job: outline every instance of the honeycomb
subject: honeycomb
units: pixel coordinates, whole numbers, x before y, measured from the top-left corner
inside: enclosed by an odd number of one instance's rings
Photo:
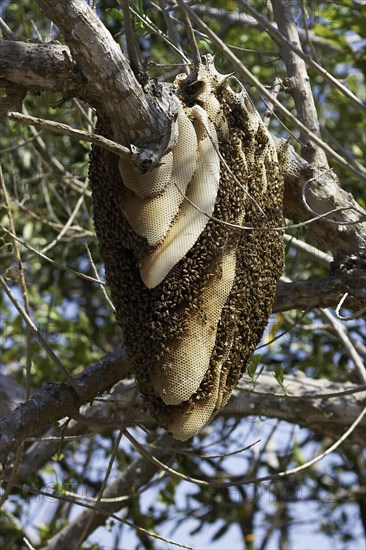
[[[111,152],[93,147],[90,164],[90,180],[92,189],[94,223],[118,322],[123,329],[124,341],[141,392],[154,417],[177,439],[186,440],[199,433],[226,403],[246,368],[268,322],[278,281],[283,269],[283,235],[281,231],[265,231],[269,227],[283,226],[283,174],[273,139],[264,126],[243,86],[238,93],[230,87],[231,77],[218,73],[211,58],[194,74],[177,77],[172,87],[181,104],[178,120],[178,140],[172,151],[162,159],[161,165],[148,174],[141,175],[126,161],[120,162]],[[98,112],[100,134],[111,136],[110,121]],[[263,231],[237,229],[228,224],[242,225]]]
[[[184,195],[196,169],[197,136],[194,128],[185,111],[181,108],[177,120],[179,132],[177,142],[172,153],[173,163],[169,181],[160,193],[152,197],[142,198],[132,191],[131,187],[126,189],[120,201],[120,205],[124,215],[135,232],[139,235],[146,238],[149,245],[154,246],[163,240],[184,199]],[[161,178],[162,182],[166,173],[166,166],[162,165],[154,170],[155,177],[160,170],[164,173]],[[126,174],[128,169],[124,161],[122,171],[120,166],[120,172]],[[141,189],[140,185],[136,184],[134,189]],[[133,178],[137,179],[135,171]]]
[[[217,152],[218,142],[215,127],[201,107],[197,106],[189,110],[197,136],[198,146],[196,150],[188,140],[185,144],[186,149],[196,156],[196,169],[187,190],[186,196],[188,200],[184,200],[177,216],[161,244],[142,260],[140,270],[142,279],[148,288],[153,288],[162,282],[166,276],[178,261],[182,259],[195,243],[209,221],[208,215],[213,214],[220,178],[220,160]]]

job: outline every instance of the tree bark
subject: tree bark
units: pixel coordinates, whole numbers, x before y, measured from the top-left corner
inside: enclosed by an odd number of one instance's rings
[[[37,0],[38,4],[44,12],[60,29],[71,52],[72,58],[80,67],[88,82],[92,82],[101,100],[100,106],[111,121],[115,141],[123,145],[132,145],[137,148],[135,163],[141,171],[145,171],[158,164],[163,155],[173,146],[176,132],[173,121],[176,105],[174,95],[162,87],[156,95],[146,94],[134,75],[127,60],[109,32],[95,13],[84,0]]]
[[[307,427],[322,435],[340,436],[362,410],[365,391],[346,396],[317,398],[317,394],[337,393],[347,389],[357,392],[359,386],[350,384],[345,388],[339,383],[331,383],[327,380],[316,380],[305,377],[286,376],[285,385],[294,397],[289,398],[281,392],[279,385],[271,374],[261,374],[255,389],[261,391],[257,394],[251,385],[244,379],[221,414],[244,417],[251,416],[278,418]],[[27,402],[21,405],[0,420],[0,463],[6,463],[10,453],[27,437],[35,435],[51,423],[65,417],[78,418],[78,412],[81,405],[69,384],[47,384]],[[123,350],[117,350],[86,369],[75,378],[76,384],[83,384],[85,395],[84,403],[90,403],[97,396],[108,390],[118,381],[127,375],[130,368]],[[131,396],[130,388],[121,384],[113,394],[113,403],[104,405],[109,413],[98,411],[96,423],[99,430],[105,421],[105,427],[112,427],[104,418],[109,417],[113,422],[119,418],[122,422],[126,422],[125,413],[131,401],[125,395]],[[365,418],[350,437],[349,441],[366,444]],[[151,424],[151,415],[140,412],[137,420]],[[86,413],[91,419],[95,418],[94,408],[90,406],[90,411]],[[80,433],[85,433],[85,423],[79,422]],[[140,410],[140,402],[137,398],[134,410]],[[72,434],[79,433],[73,424],[70,428]]]
[[[252,384],[247,377],[243,378],[234,395],[222,412],[224,416],[253,417],[251,422],[259,422],[261,417],[281,419],[312,430],[323,437],[328,436],[335,440],[341,436],[364,409],[366,388],[362,386],[362,391],[350,395],[328,396],[326,394],[336,394],[348,389],[357,390],[357,385],[348,384],[344,386],[324,379],[311,379],[301,372],[299,376],[285,375],[284,384],[289,396],[285,394],[271,373],[262,373],[259,377],[254,391]],[[366,439],[366,416],[348,438],[349,442],[365,445]]]
[[[66,98],[77,97],[84,100],[92,105],[98,103],[101,99],[92,81],[88,81],[78,65],[70,63],[71,55],[69,48],[64,45],[49,43],[34,43],[18,41],[0,40],[0,86],[7,86],[11,93],[11,85],[21,86],[26,90],[37,92],[60,92]]]
[[[48,383],[28,401],[20,405],[12,412],[0,420],[0,463],[4,463],[12,449],[18,446],[26,437],[36,434],[49,423],[64,417],[77,415],[80,407],[84,403],[90,402],[98,395],[107,391],[118,381],[126,376],[130,369],[125,352],[121,350],[117,350],[91,365],[80,374],[75,377],[76,384],[80,386],[85,394],[84,400],[80,400],[69,383],[55,384]]]

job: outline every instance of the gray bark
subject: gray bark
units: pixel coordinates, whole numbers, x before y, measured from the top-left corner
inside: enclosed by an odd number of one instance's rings
[[[126,376],[130,369],[125,352],[121,350],[117,350],[90,366],[74,378],[77,385],[79,384],[85,394],[82,400],[68,383],[56,384],[46,383],[39,392],[32,396],[30,400],[22,404],[9,414],[0,420],[0,463],[4,463],[11,451],[15,448],[27,437],[36,434],[49,423],[64,417],[77,415],[80,407],[84,403],[91,402],[95,397],[109,390],[117,381]]]
[[[282,393],[278,384],[270,374],[261,374],[256,387],[257,394],[246,380],[242,381],[226,408],[220,413],[226,415],[236,415],[242,418],[249,416],[262,416],[272,418],[281,418],[287,421],[305,426],[322,435],[331,435],[335,438],[342,434],[362,410],[365,391],[358,393],[359,386],[350,384],[345,387],[338,383],[331,383],[327,380],[314,380],[307,377],[286,376],[285,384],[292,395],[291,399]],[[53,422],[65,417],[77,418],[75,423],[71,423],[64,435],[73,435],[86,432],[85,423],[79,419],[79,409],[83,403],[78,402],[74,392],[67,383],[62,384],[47,384],[27,402],[19,406],[13,411],[0,420],[0,463],[5,463],[14,449],[26,438],[37,434]],[[133,407],[133,416],[126,417],[126,410],[130,415],[129,407],[134,388],[121,382],[112,392],[110,404],[94,404],[82,411],[91,426],[95,425],[95,430],[111,429],[119,423],[128,425],[140,422],[150,426],[155,425],[138,398]],[[100,361],[86,368],[82,373],[74,378],[78,385],[82,383],[85,394],[84,404],[92,402],[95,397],[110,389],[116,382],[128,374],[130,367],[122,350],[117,350]],[[29,449],[25,457],[25,466],[20,469],[20,477],[31,473],[53,454],[53,447],[42,451],[42,446],[51,444],[39,442]],[[366,443],[365,419],[353,433],[350,440],[362,444]],[[346,396],[317,398],[317,394],[338,393],[345,389],[357,392]],[[57,430],[47,434],[57,435]]]
[[[110,118],[114,134],[115,141],[123,145],[133,145],[137,147],[136,164],[143,171],[155,166],[166,152],[172,147],[175,137],[175,128],[173,122],[175,107],[174,97],[163,89],[159,90],[155,97],[145,93],[132,71],[128,62],[117,43],[95,13],[84,0],[37,0],[38,4],[44,12],[60,29],[71,52],[72,57],[80,67],[87,80],[92,83],[102,101],[101,105],[105,114]]]

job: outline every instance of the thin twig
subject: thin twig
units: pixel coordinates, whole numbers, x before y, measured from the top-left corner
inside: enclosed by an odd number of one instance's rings
[[[99,277],[99,274],[96,267],[89,248],[87,244],[85,244],[85,246],[89,259],[90,262],[95,275],[96,280],[101,283],[101,289],[106,300],[112,311],[115,312],[115,307],[106,291],[105,287],[105,283],[102,282]]]
[[[42,249],[41,252],[43,254],[53,248],[62,238],[67,232],[76,217],[85,198],[85,193],[82,193],[78,199],[75,206],[73,211],[59,233],[52,242],[51,242]],[[88,186],[88,183],[86,183],[84,189],[85,192]]]
[[[304,0],[301,0],[301,7],[302,17],[303,21],[306,40],[310,47],[312,55],[314,60],[319,64],[319,61],[316,50],[314,46],[313,42],[307,22],[307,16],[305,2]]]
[[[78,540],[77,547],[81,548],[84,541],[87,538],[89,529],[92,523],[94,517],[97,512],[97,508],[100,503],[107,485],[108,480],[111,473],[112,469],[117,453],[118,448],[123,436],[123,428],[120,428],[119,432],[115,441],[114,442],[111,453],[101,487],[96,498],[93,510],[92,510],[81,534]]]
[[[59,177],[60,174],[67,186],[80,193],[80,189],[84,189],[84,181],[79,180],[76,176],[70,173],[59,160],[56,156],[52,154],[41,136],[41,133],[32,125],[29,126],[31,132],[35,138],[33,149],[39,157],[43,165],[45,165],[47,171],[51,167]],[[23,102],[22,109],[22,114],[25,116],[30,116]],[[90,191],[86,192],[91,195]],[[31,147],[33,145],[31,141]]]
[[[99,146],[123,158],[131,159],[131,151],[127,148],[113,141],[96,134],[74,129],[68,125],[50,120],[47,120],[22,114],[17,112],[10,112],[6,115],[12,120],[39,128],[47,129],[53,132],[71,136]]]
[[[294,400],[311,400],[336,398],[349,395],[366,392],[366,385],[361,385],[352,388],[340,391],[334,392],[318,393],[311,395],[303,394],[299,395],[295,395],[288,392],[286,394],[274,393],[266,391],[259,391],[255,389],[251,389],[250,392],[255,395],[260,396],[267,397],[272,396],[278,398],[282,398],[285,400],[291,399]],[[239,386],[237,390],[246,392],[249,391]],[[248,383],[252,381],[247,380]]]
[[[195,71],[197,72],[199,67],[201,64],[201,58],[199,50],[197,44],[193,28],[187,11],[185,2],[182,0],[177,0],[177,3],[182,13],[185,27],[187,35],[192,51],[192,57]]]
[[[18,237],[7,229],[4,226],[0,225],[1,230],[3,231],[18,242],[28,250],[44,260],[52,264],[58,268],[62,270],[70,273],[78,277],[103,286],[107,284],[99,278],[94,278],[83,273],[79,272],[61,264],[50,258],[41,252],[37,250],[23,240]]]
[[[356,368],[360,381],[364,384],[366,384],[366,371],[365,366],[362,359],[355,348],[351,340],[348,335],[346,330],[342,323],[335,317],[333,315],[329,310],[325,309],[320,309],[319,312],[322,317],[329,323],[331,324],[334,329],[335,333],[341,342],[343,346],[349,356],[353,362]]]
[[[103,494],[107,486],[107,483],[112,470],[113,465],[117,455],[118,448],[124,434],[125,425],[121,425],[117,438],[114,442],[110,458],[109,459],[105,474],[103,479],[102,484],[95,502],[96,506],[102,501]],[[96,512],[91,513],[86,523],[83,531],[79,538],[79,542],[80,548],[88,535],[88,530],[92,522],[94,516]],[[127,417],[134,403],[135,403],[138,392],[136,388],[128,405],[125,415]]]
[[[3,175],[1,164],[0,165],[0,183],[4,196],[5,205],[9,221],[10,230],[12,234],[12,238],[14,249],[14,253],[19,272],[19,278],[22,294],[25,312],[30,316],[30,306],[24,269],[19,246],[18,240],[16,237],[16,231],[8,194]],[[26,377],[25,400],[29,399],[30,394],[31,378],[32,354],[32,350],[30,333],[27,330],[26,343],[27,352],[26,355]]]
[[[16,41],[18,38],[16,34],[14,33],[13,32],[3,19],[3,18],[0,17],[0,31],[2,31],[2,32],[7,39]]]
[[[326,80],[332,84],[335,87],[359,109],[365,113],[366,111],[366,106],[346,87],[320,65],[293,43],[289,40],[264,17],[257,12],[246,0],[239,0],[244,9],[251,14],[254,19],[268,32],[268,34],[295,53],[302,59],[304,60],[307,65],[311,67]]]
[[[99,514],[105,516],[106,518],[113,519],[120,523],[124,524],[140,532],[157,539],[169,544],[190,550],[193,550],[192,547],[182,544],[166,538],[150,530],[148,530],[138,526],[127,520],[107,511],[100,507],[96,507],[95,504],[91,505],[80,501],[75,501],[75,499],[66,495],[66,494],[53,493],[49,491],[44,491],[31,486],[6,480],[11,486],[16,487],[22,491],[26,491],[32,494],[63,501],[85,508],[89,510],[95,511]]]
[[[356,208],[352,206],[346,207],[338,207],[322,214],[319,214],[308,220],[295,224],[290,224],[285,226],[263,227],[245,226],[221,220],[203,211],[184,194],[180,189],[177,184],[174,184],[186,201],[190,204],[199,212],[204,215],[209,219],[220,224],[239,230],[257,231],[261,232],[272,231],[281,231],[303,227],[315,222],[337,212],[349,210],[356,210]],[[363,222],[363,217],[362,216],[361,219],[353,222],[332,222],[341,225],[352,225]]]
[[[248,69],[244,65],[227,46],[204,22],[194,11],[190,6],[186,4],[186,9],[191,17],[196,23],[207,35],[211,40],[215,44],[220,48],[222,52],[232,63],[238,70],[268,101],[272,102],[279,112],[280,112],[306,135],[309,139],[315,143],[333,158],[339,164],[356,176],[361,181],[366,182],[366,175],[359,171],[342,157],[327,144],[302,123],[276,99],[272,97],[270,93]]]
[[[338,318],[338,319],[342,320],[347,321],[353,320],[359,317],[365,312],[366,312],[366,306],[360,309],[354,314],[350,316],[345,317],[345,316],[340,315],[340,309],[344,303],[349,294],[347,291],[342,297],[338,304],[336,308],[336,314]]]
[[[18,312],[25,321],[30,331],[34,334],[38,341],[55,365],[65,377],[79,397],[83,396],[82,390],[76,383],[74,379],[65,368],[57,356],[42,335],[30,317],[16,299],[4,278],[0,274],[0,283],[5,293]]]
[[[244,478],[240,479],[234,478],[230,481],[226,482],[208,481],[191,477],[181,473],[169,467],[156,458],[150,453],[146,451],[142,445],[125,429],[126,436],[134,446],[139,453],[155,465],[162,468],[175,478],[183,480],[193,484],[205,487],[228,487],[237,485],[258,484],[267,481],[275,481],[301,472],[312,466],[337,449],[348,437],[362,420],[366,413],[366,405],[352,424],[334,444],[329,447],[322,453],[298,467],[277,473],[277,474],[265,476],[257,478]]]
[[[179,49],[175,45],[158,27],[154,24],[146,14],[141,15],[135,10],[131,6],[130,10],[146,27],[163,39],[165,43],[175,51],[182,59],[186,65],[191,65],[191,63],[187,56]]]
[[[180,42],[180,38],[175,26],[174,27],[173,21],[168,8],[165,0],[159,0],[159,6],[156,6],[157,10],[160,7],[163,16],[168,30],[168,36],[171,41],[180,52],[184,55],[182,47]],[[189,73],[188,66],[185,64],[183,69],[188,75]]]

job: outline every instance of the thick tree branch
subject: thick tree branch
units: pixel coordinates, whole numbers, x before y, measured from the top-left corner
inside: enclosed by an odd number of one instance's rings
[[[343,255],[355,254],[359,256],[366,256],[366,212],[361,209],[351,196],[340,188],[338,180],[334,174],[328,172],[329,167],[325,151],[314,142],[310,147],[308,143],[303,149],[302,154],[305,159],[309,161],[311,168],[308,174],[303,173],[303,177],[298,178],[294,189],[287,185],[286,190],[288,209],[290,202],[297,211],[306,208],[307,214],[303,212],[302,219],[310,218],[315,213],[320,214],[333,209],[351,207],[348,211],[343,210],[330,216],[331,223],[325,219],[319,221],[320,235],[326,245],[332,252],[336,260]],[[300,44],[300,39],[297,27],[292,15],[290,2],[286,0],[272,0],[273,12],[280,33],[276,32],[275,38],[281,36],[285,39],[281,43],[281,55],[286,65],[288,75],[291,82],[290,91],[294,99],[298,117],[302,124],[321,139],[321,132],[305,60]],[[289,43],[299,45],[295,48],[288,48]],[[310,185],[304,186],[306,181],[314,178]],[[306,134],[302,130],[301,139],[306,140]],[[302,184],[300,190],[298,182]]]
[[[245,66],[223,41],[202,21],[190,6],[186,3],[186,8],[191,18],[200,30],[204,32],[221,51],[243,77],[258,90],[262,97],[274,105],[277,110],[281,113],[306,135],[309,140],[321,148],[333,159],[339,164],[358,177],[362,181],[366,181],[366,174],[358,170],[344,159],[326,143],[322,140],[308,128],[296,117],[281,104],[282,103],[272,96],[270,91],[265,88],[261,83]]]
[[[340,188],[335,176],[307,163],[289,146],[287,152],[284,156],[287,160],[285,201],[287,213],[303,220],[311,219],[317,214],[322,214],[337,209],[326,219],[320,220],[312,225],[312,231],[317,241],[325,244],[332,253],[336,261],[346,256],[365,257],[366,253],[366,213],[349,194]],[[261,84],[244,66],[225,44],[197,15],[191,7],[187,6],[190,15],[200,29],[206,33],[238,70],[246,78],[258,89],[263,96],[273,102],[276,108],[297,126],[316,145],[323,151],[329,154],[341,164],[345,165],[355,173],[353,167],[348,166],[347,162],[338,158],[334,153],[307,125],[300,121],[285,109],[278,100],[271,98],[270,93]],[[359,174],[360,179],[365,179],[365,174]],[[299,61],[304,62],[296,56]]]
[[[286,376],[285,384],[289,391],[297,400],[281,394],[278,384],[271,375],[262,374],[257,382],[256,393],[248,382],[244,379],[227,406],[221,414],[247,416],[263,416],[271,418],[278,418],[310,428],[322,435],[338,436],[347,428],[362,410],[362,394],[343,396],[333,403],[333,398],[309,399],[305,396],[341,392],[346,388],[339,384],[331,383],[327,380],[315,380],[305,377]],[[28,401],[0,420],[0,462],[5,463],[10,452],[27,437],[35,435],[48,424],[65,417],[79,418],[79,409],[81,405],[70,386],[65,384],[48,384]],[[111,399],[106,403],[99,403],[82,411],[98,431],[120,424],[126,425],[136,420],[151,426],[151,416],[141,408],[141,402],[138,397],[133,410],[138,412],[137,419],[125,417],[129,409],[132,387],[121,383],[113,391]],[[85,403],[90,402],[98,395],[109,390],[117,381],[126,376],[129,371],[129,365],[123,350],[117,350],[88,368],[75,378],[76,382],[84,385],[86,397]],[[31,456],[39,468],[43,460],[47,460],[54,451],[52,444],[39,442],[32,446],[24,457],[28,464]],[[85,423],[81,420],[77,420],[62,434],[66,436],[85,432]],[[365,443],[366,431],[359,427],[351,437],[351,441]],[[19,469],[19,478],[30,473],[29,467]],[[358,385],[346,385],[348,389],[357,391]],[[43,451],[36,449],[37,444],[42,447]],[[50,445],[49,452],[44,446]],[[301,406],[302,414],[298,413]]]
[[[12,412],[0,420],[0,463],[4,463],[10,451],[20,444],[26,437],[36,434],[45,426],[51,422],[67,416],[72,417],[77,414],[81,405],[90,402],[98,395],[107,391],[118,381],[126,376],[130,368],[124,350],[116,350],[90,366],[81,373],[75,377],[76,384],[82,388],[85,396],[82,401],[68,383],[54,384],[45,384],[39,393],[35,394],[29,401],[20,405]]]
[[[70,54],[67,47],[54,44],[31,44],[19,42],[12,43],[0,41],[0,68],[0,73],[5,82],[9,85],[17,84],[36,91],[42,90],[59,91],[66,97],[77,96],[93,104],[100,101],[99,93],[86,78],[76,65],[72,70],[66,60]],[[336,259],[351,254],[361,255],[366,248],[366,224],[344,225],[338,226],[333,222],[338,221],[352,224],[366,214],[347,192],[342,190],[337,184],[332,175],[328,173],[323,175],[307,186],[305,195],[309,205],[316,212],[323,213],[337,208],[352,207],[352,209],[332,214],[332,222],[320,219],[311,226],[316,240],[330,249]],[[303,187],[306,181],[315,176],[315,169],[295,153],[294,149],[289,146],[289,168],[286,179],[285,207],[287,216],[303,221],[314,217],[303,201]]]
[[[303,54],[300,44],[300,40],[296,24],[293,18],[290,4],[285,0],[272,0],[273,12],[279,31],[279,35],[284,37],[285,41],[280,43],[280,52],[286,66],[288,77],[288,81],[287,86],[294,100],[299,120],[316,135],[321,138],[320,127],[309,77],[307,71],[306,64],[303,58],[299,57],[299,53]],[[302,156],[312,164],[322,167],[328,168],[328,162],[324,151],[315,144],[309,148],[308,144],[302,149]],[[307,143],[307,137],[302,130],[299,137],[303,143]],[[296,51],[291,50],[288,46],[288,43],[297,45]]]
[[[322,214],[338,209],[330,215],[311,224],[312,238],[331,252],[335,260],[338,261],[347,256],[366,257],[366,212],[357,202],[352,195],[340,187],[337,179],[333,173],[320,171],[308,163],[297,154],[292,146],[287,146],[288,165],[285,177],[285,213],[287,217],[303,221],[311,219],[317,214]],[[275,140],[279,149],[284,146],[284,140]]]
[[[159,89],[159,98],[145,93],[133,73],[128,62],[117,43],[95,13],[84,0],[37,0],[38,4],[45,13],[60,29],[71,52],[73,59],[77,62],[88,81],[93,83],[99,95],[103,99],[101,107],[111,121],[115,141],[124,145],[132,144],[141,150],[136,163],[142,170],[146,170],[157,164],[165,152],[172,147],[175,137],[172,123],[176,105],[174,96],[163,88]]]
[[[360,414],[365,405],[366,389],[363,385],[363,391],[349,395],[341,395],[337,397],[325,397],[329,392],[337,393],[347,389],[356,390],[357,386],[348,384],[344,387],[338,383],[333,383],[325,379],[312,379],[301,373],[297,376],[285,375],[284,385],[289,395],[287,397],[271,373],[264,373],[259,376],[254,392],[251,382],[246,378],[242,379],[233,397],[221,413],[226,416],[236,416],[240,418],[251,416],[258,417],[276,418],[308,428],[323,436],[328,436],[335,440],[340,437]],[[349,437],[349,442],[365,445],[366,441],[366,417]],[[320,394],[324,397],[317,398]]]
[[[340,302],[345,293],[349,295],[343,307],[352,311],[356,314],[366,306],[366,261],[355,261],[349,260],[349,262],[336,267],[333,273],[323,279],[314,278],[306,281],[285,282],[281,282],[278,286],[273,309],[274,312],[287,311],[291,309],[300,309],[309,311],[319,307],[324,308],[329,307],[336,308]]]
[[[51,457],[60,450],[60,446],[69,442],[66,438],[112,431],[121,427],[129,427],[141,424],[146,428],[154,429],[157,423],[146,410],[146,407],[139,396],[136,396],[136,383],[131,380],[118,382],[107,396],[92,403],[83,405],[80,409],[80,414],[61,428],[52,426],[47,432],[41,434],[41,439],[32,443],[23,456],[16,479],[22,481],[38,473]],[[14,407],[19,403],[20,399],[15,402]],[[8,414],[9,411],[5,409],[4,414]],[[130,406],[133,399],[133,407]]]
[[[0,87],[5,85],[9,86],[14,85],[21,86],[26,90],[38,92],[47,91],[62,93],[65,98],[78,97],[93,104],[101,100],[92,82],[88,81],[79,67],[70,61],[71,56],[69,48],[64,45],[49,43],[31,43],[19,41],[0,41]]]

